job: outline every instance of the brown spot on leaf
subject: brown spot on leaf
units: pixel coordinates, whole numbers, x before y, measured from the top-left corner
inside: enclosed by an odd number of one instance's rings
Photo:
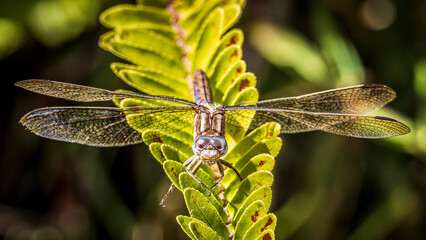
[[[245,80],[242,80],[240,84],[239,89],[238,91],[240,92],[248,87],[249,87],[250,83],[248,79],[243,79]]]
[[[130,37],[130,34],[127,30],[123,35],[124,38],[126,39]]]
[[[173,173],[175,177],[178,177],[178,175],[175,170],[175,168],[171,168],[171,172]]]
[[[218,28],[216,23],[214,22],[212,23],[212,27],[214,30],[214,32],[218,32]]]
[[[164,159],[165,159],[165,156],[160,148],[158,148],[156,149],[160,156]]]
[[[262,232],[268,228],[273,222],[272,218],[269,218],[267,222],[261,230],[261,232]]]
[[[152,142],[160,143],[164,143],[164,142],[159,135],[155,134],[150,134],[149,137],[150,138]]]
[[[238,67],[236,71],[238,76],[239,75],[242,73],[243,69],[242,67]]]
[[[235,61],[235,58],[238,58],[239,55],[237,50],[235,50],[230,57],[229,62],[231,63]]]
[[[261,167],[267,162],[263,160],[259,162],[259,167]]]
[[[235,78],[232,78],[231,80],[231,84],[235,82]]]
[[[251,216],[251,220],[252,222],[256,222],[259,216],[259,210],[255,211],[255,213]]]
[[[192,225],[192,229],[196,232],[197,232],[197,233],[201,238],[206,239],[201,233],[202,232],[198,231],[198,229],[194,226],[196,225]]]
[[[263,235],[263,240],[272,240],[272,235],[271,237],[270,233],[267,233],[264,237]]]
[[[227,46],[235,45],[236,44],[238,40],[237,36],[233,36],[235,37],[232,37],[226,46],[229,47]]]
[[[165,159],[166,159],[166,158],[163,152],[161,150],[159,151],[162,158]]]

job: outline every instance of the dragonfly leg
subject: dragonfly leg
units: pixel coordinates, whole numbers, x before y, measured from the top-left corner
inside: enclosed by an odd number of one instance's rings
[[[192,168],[193,164],[197,161],[193,161],[199,157],[197,155],[193,155],[193,156],[189,158],[189,159],[185,161],[183,165],[186,167]],[[192,163],[192,164],[190,167],[189,165]]]
[[[165,207],[165,204],[164,203],[168,196],[172,193],[175,188],[175,185],[172,183],[169,189],[162,199],[159,204],[161,207]]]
[[[203,184],[201,180],[199,179],[194,175],[203,163],[202,161],[198,161],[197,163],[192,170],[191,172],[190,170],[190,166],[188,166],[187,171],[188,174],[194,179],[198,182],[199,182],[203,191],[205,191],[204,185]],[[192,161],[195,162],[200,159],[199,158],[196,158]],[[191,164],[191,168],[192,166],[193,165],[195,164]]]
[[[217,163],[219,170],[219,171],[221,175],[220,179],[216,181],[216,183],[210,188],[210,192],[208,196],[206,197],[210,197],[214,188],[216,188],[216,187],[222,180],[224,176],[224,170],[222,165],[220,161],[217,162]]]
[[[167,192],[162,199],[159,204],[161,207],[165,207],[165,206],[164,202],[173,191],[176,187],[173,183],[172,183]],[[184,162],[184,166],[187,167],[192,168],[196,161],[195,161],[197,157],[198,156],[194,155]],[[190,165],[190,164],[192,163],[192,165],[191,166],[187,166]]]
[[[242,180],[242,178],[240,174],[232,165],[232,164],[229,163],[221,159],[220,158],[219,162],[224,165],[232,169],[238,176],[240,180],[241,182]]]

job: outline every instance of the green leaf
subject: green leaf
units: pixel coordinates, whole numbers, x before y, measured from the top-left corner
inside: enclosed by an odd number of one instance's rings
[[[238,105],[242,104],[249,103],[257,102],[259,98],[259,94],[256,88],[252,87],[247,87],[239,93],[235,99],[230,105]]]
[[[171,25],[171,21],[169,12],[166,9],[162,8],[151,7],[138,5],[122,4],[110,8],[104,11],[100,16],[100,22],[105,26],[109,28],[116,28],[130,26],[138,26],[146,24],[151,24],[162,25],[170,27]]]
[[[148,74],[133,70],[123,69],[116,73],[121,79],[129,85],[135,88],[144,93],[152,95],[159,95],[176,96],[181,97],[185,99],[192,99],[187,82],[179,81],[175,81],[176,85],[171,87],[168,83],[172,80],[160,76],[156,76],[152,74]]]
[[[231,224],[234,226],[238,223],[242,216],[245,212],[246,208],[247,210],[251,204],[257,201],[261,201],[264,205],[264,209],[269,209],[272,199],[272,192],[271,188],[267,186],[263,186],[250,194],[238,210],[235,215],[232,215],[232,212],[230,212],[231,216],[233,220]]]
[[[248,162],[251,159],[261,153],[268,153],[273,156],[275,157],[278,153],[281,147],[282,143],[280,138],[276,137],[275,138],[265,139],[258,143],[257,143],[247,152],[233,165],[237,169],[243,169],[243,168]]]
[[[245,1],[239,0],[224,1],[220,0],[184,0],[173,3],[178,15],[178,23],[186,34],[183,43],[177,41],[180,31],[172,25],[171,16],[166,1],[138,0],[141,5],[121,5],[111,8],[104,12],[100,18],[102,23],[113,30],[104,34],[100,39],[99,46],[132,64],[116,63],[110,65],[115,74],[129,85],[145,93],[153,95],[167,95],[192,100],[187,79],[191,74],[190,69],[203,69],[209,78],[215,103],[231,105],[258,101],[259,93],[255,88],[256,80],[254,75],[246,72],[246,65],[242,58],[241,46],[244,39],[242,31],[238,29],[227,31],[239,18]],[[241,126],[227,125],[226,136],[230,150],[225,160],[232,163],[245,179],[241,182],[233,170],[225,167],[225,175],[221,184],[226,190],[219,196],[221,186],[214,189],[212,195],[208,197],[210,187],[216,183],[216,174],[209,165],[202,164],[194,175],[204,184],[205,192],[197,181],[187,173],[186,167],[182,163],[192,157],[193,129],[189,127],[182,129],[166,119],[152,114],[143,114],[137,111],[131,111],[133,106],[173,106],[177,104],[160,101],[138,98],[114,99],[116,105],[130,110],[125,111],[129,125],[138,131],[154,156],[163,166],[164,170],[175,186],[184,193],[185,202],[192,217],[178,216],[177,221],[191,239],[228,239],[230,232],[240,224],[239,230],[245,225],[245,230],[239,233],[240,240],[253,225],[246,211],[254,203],[262,205],[262,213],[254,217],[255,221],[266,214],[271,202],[271,192],[270,187],[273,181],[271,171],[275,162],[274,158],[281,146],[281,140],[277,137],[279,133],[279,125],[272,123],[266,124],[244,137],[245,132],[249,126],[250,121],[242,121]],[[274,233],[265,227],[255,236],[274,237]],[[193,119],[185,116],[181,125],[192,126]],[[251,118],[254,111],[249,112],[242,117]],[[167,128],[156,128],[159,124],[166,124]],[[228,202],[226,211],[222,199]],[[230,220],[230,229],[224,224]],[[181,59],[187,55],[183,64]]]
[[[182,16],[180,23],[181,26],[186,30],[187,34],[185,41],[191,47],[195,42],[197,38],[199,26],[200,28],[206,20],[215,9],[221,5],[221,0],[210,0],[196,7],[192,8]]]
[[[238,170],[242,178],[244,179],[249,175],[254,172],[262,170],[271,171],[273,169],[275,161],[273,157],[271,155],[267,154],[259,154],[254,157],[246,164],[242,170]],[[239,188],[240,179],[234,174],[232,174],[233,170],[227,170],[227,173],[232,173],[230,174],[226,174],[223,180],[223,185],[226,186],[227,192],[230,196],[231,195]]]
[[[161,149],[161,150],[163,153],[163,154],[167,160],[172,160],[177,161],[183,163],[187,160],[190,156],[182,152],[174,147],[167,144],[162,144]]]
[[[182,63],[180,58],[170,55],[166,52],[164,52],[160,49],[156,49],[151,47],[133,43],[115,38],[115,33],[110,32],[101,36],[99,44],[102,48],[112,53],[117,56],[137,65],[146,66],[153,68],[161,69],[161,71],[167,71],[172,72],[176,74],[183,75],[185,74],[185,69]]]
[[[186,161],[189,158],[187,154],[184,153],[170,145],[161,143],[159,142],[154,142],[149,145],[149,148],[151,152],[158,161],[162,164],[167,160],[172,160],[177,161],[182,163]]]
[[[212,187],[215,182],[214,177],[205,171],[201,169],[199,169],[195,174],[196,177],[202,181],[205,190],[202,189],[201,184],[192,177],[187,173],[182,173],[179,177],[180,185],[181,185],[183,189],[188,188],[193,188],[204,194],[206,197],[209,193],[209,190],[211,185]],[[217,195],[220,189],[216,188],[213,191],[212,195],[216,198],[218,199]]]
[[[222,28],[222,24],[224,16],[223,9],[217,8],[209,17],[203,24],[200,29],[193,51],[189,55],[189,60],[193,62],[193,66],[192,70],[194,71],[200,69],[205,70],[207,65],[210,54],[216,43],[219,40]]]
[[[244,239],[243,238],[245,234],[250,228],[253,224],[257,222],[261,217],[265,216],[266,212],[267,211],[263,202],[259,200],[252,203],[245,209],[240,221],[236,224],[234,240]]]
[[[182,138],[178,139],[177,136],[172,136],[168,134],[161,132],[153,130],[147,130],[149,131],[144,131],[142,135],[144,139],[144,142],[148,144],[157,143],[164,143],[174,147],[178,149],[183,153],[187,155],[192,156],[193,154],[192,150],[192,146],[185,142],[184,138]],[[182,136],[184,135],[179,135]]]
[[[185,233],[192,239],[196,239],[196,238],[192,232],[190,228],[189,223],[193,221],[199,221],[199,220],[186,216],[179,215],[176,219],[179,224]]]
[[[231,103],[237,102],[237,96],[246,89],[250,88],[254,88],[256,84],[256,77],[251,73],[244,73],[238,77],[226,91],[221,102],[225,105],[229,104],[236,105]],[[257,101],[253,99],[255,98],[251,99],[244,100],[244,102],[249,102],[253,100]]]
[[[191,215],[191,217],[198,219],[204,222],[218,233],[222,237],[225,239],[228,239],[229,235],[228,229],[217,211],[214,207],[205,196],[198,191],[192,188],[188,188],[184,190],[184,195],[186,204]],[[194,231],[191,232],[195,235]]]
[[[243,138],[235,148],[232,148],[224,158],[225,161],[232,163],[239,159],[249,151],[255,144],[260,142],[263,140],[277,137],[280,132],[280,125],[274,122],[270,122],[262,125]]]
[[[168,160],[166,160],[163,164],[163,168],[165,172],[171,181],[178,189],[182,191],[182,189],[179,180],[179,176],[182,172],[186,172],[186,169],[184,165],[183,164],[176,161]]]
[[[136,28],[118,28],[115,34],[115,38],[119,40],[133,44],[135,46],[139,46],[143,48],[160,49],[169,55],[171,59],[181,59],[183,56],[183,50],[177,46],[175,39],[170,39],[154,31],[146,29]]]
[[[149,149],[151,153],[157,161],[159,161],[162,165],[166,160],[166,159],[163,153],[161,148],[163,144],[161,143],[152,143],[149,145]]]
[[[246,71],[246,65],[244,61],[240,60],[239,60],[232,65],[224,75],[220,78],[216,84],[216,87],[213,93],[214,100],[218,102],[223,100],[222,99],[224,94],[233,82],[235,82],[238,77]]]
[[[255,239],[258,240],[273,240],[275,239],[275,235],[274,230],[270,229],[268,229],[264,231]]]
[[[210,227],[208,225],[201,221],[191,221],[189,224],[190,229],[195,238],[200,240],[211,239],[227,239],[227,237],[221,237],[219,233],[215,231]]]
[[[209,75],[209,79],[215,79],[212,81],[214,81],[223,77],[223,76],[234,63],[241,59],[242,55],[242,53],[241,46],[237,45],[230,45],[224,49],[214,61],[213,64],[209,64],[206,73],[208,77]]]
[[[254,191],[264,186],[271,187],[273,180],[273,176],[270,171],[261,170],[253,173],[243,180],[239,187],[233,196],[229,196],[229,192],[225,188],[225,195],[226,199],[231,199],[229,203],[228,208],[232,208],[237,209],[241,206],[247,197]]]
[[[224,20],[222,29],[222,33],[226,31],[236,23],[240,17],[242,12],[241,6],[237,4],[234,3],[226,6],[222,9],[224,9]]]
[[[243,239],[246,240],[255,239],[265,231],[269,229],[274,230],[276,226],[276,222],[277,220],[275,215],[271,213],[268,214],[257,221],[255,222],[245,234]]]
[[[110,65],[113,72],[128,84],[145,93],[153,95],[168,95],[182,98],[192,100],[192,95],[191,97],[189,87],[184,75],[173,75],[168,71],[162,71],[159,69],[147,66],[139,66],[120,63],[114,63]],[[171,103],[145,99],[139,99],[141,100],[140,104],[152,106],[166,105],[179,105]],[[170,82],[175,83],[174,87],[170,87]]]
[[[216,43],[215,49],[212,51],[213,53],[210,57],[208,61],[208,66],[214,65],[215,60],[216,62],[219,56],[226,48],[234,45],[241,46],[242,46],[244,38],[243,35],[242,31],[239,29],[232,29],[222,37],[221,37],[220,41]],[[210,81],[214,81],[210,83],[216,82],[215,79],[209,79]],[[210,75],[213,73],[211,72],[206,73]],[[215,86],[215,83],[210,85]]]
[[[218,195],[219,191],[219,189],[217,188],[213,190],[212,196],[208,197],[209,202],[214,206],[221,217],[223,222],[227,222],[228,216],[223,206],[223,202]],[[202,190],[200,184],[192,178],[189,174],[185,173],[182,173],[179,177],[179,182],[182,189],[191,188],[195,189],[200,192],[202,192]],[[201,169],[197,171],[196,175],[199,179],[203,181],[203,183],[209,186],[213,185],[215,181],[212,175],[209,175],[209,173]],[[207,189],[203,193],[206,197],[209,193],[209,189],[205,188]]]
[[[153,76],[156,78],[164,78],[163,82],[164,81],[170,81],[166,83],[170,86],[170,82],[174,82],[172,83],[178,82],[178,84],[184,84],[188,85],[187,81],[185,79],[185,74],[179,75],[175,75],[169,71],[163,71],[160,69],[155,68],[150,66],[146,66],[134,65],[116,62],[111,64],[111,69],[112,69],[114,73],[118,75],[121,71],[134,71],[139,72],[144,74],[148,74]]]
[[[262,153],[255,156],[244,166],[240,172],[240,173],[243,178],[247,177],[250,173],[257,171],[263,170],[272,171],[273,167],[274,167],[275,161],[274,157],[271,155],[266,153]]]

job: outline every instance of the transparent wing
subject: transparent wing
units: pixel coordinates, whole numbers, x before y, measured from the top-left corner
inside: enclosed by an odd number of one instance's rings
[[[191,106],[195,106],[195,103],[187,100],[168,96],[156,96],[143,94],[119,92],[79,85],[46,80],[36,80],[26,80],[14,83],[15,85],[30,91],[45,95],[68,100],[83,102],[106,101],[115,99],[134,98],[140,98],[149,99],[172,102],[178,103]]]
[[[261,101],[254,103],[243,104],[238,106],[245,106],[264,107],[276,109],[281,109],[312,112],[332,113],[353,114],[364,114],[380,108],[395,98],[396,94],[392,89],[384,85],[376,84],[366,84],[350,87],[336,89],[309,94],[296,97],[284,98]]]
[[[25,115],[19,122],[36,134],[40,136],[52,139],[83,144],[87,145],[107,147],[112,146],[121,146],[134,144],[142,142],[141,132],[148,129],[161,130],[159,131],[172,132],[184,128],[191,124],[194,114],[194,109],[190,107],[173,107],[164,106],[160,107],[137,107],[123,108],[101,107],[57,107],[37,109]],[[132,127],[129,123],[135,126]]]
[[[281,126],[281,133],[294,133],[318,130],[346,136],[364,138],[383,138],[402,135],[409,133],[410,129],[402,123],[396,120],[384,117],[366,116],[347,114],[322,113],[288,110],[251,107],[228,107],[226,113],[227,123],[239,125],[244,122],[251,121],[250,130],[267,122],[278,122]],[[255,112],[255,116],[252,121],[246,115]]]

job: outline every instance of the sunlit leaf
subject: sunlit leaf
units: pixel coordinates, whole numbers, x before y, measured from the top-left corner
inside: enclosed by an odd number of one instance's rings
[[[242,214],[240,219],[236,225],[235,230],[236,233],[234,237],[235,240],[243,239],[244,236],[247,231],[254,224],[262,217],[266,215],[266,209],[264,203],[259,200],[252,203],[246,208],[244,209],[244,213]]]
[[[238,77],[226,91],[224,94],[222,101],[223,104],[227,105],[228,103],[232,103],[232,105],[234,105],[233,103],[239,104],[237,100],[236,100],[239,94],[244,90],[248,88],[254,88],[257,82],[255,77],[254,74],[250,73],[244,73]],[[251,99],[244,99],[243,103],[244,102],[247,102],[256,101],[258,100],[254,98],[249,98]]]
[[[136,26],[146,24],[153,24],[160,25],[171,26],[171,21],[169,12],[164,8],[151,7],[140,5],[121,4],[110,8],[104,11],[100,16],[100,22],[104,25],[109,28],[123,27],[130,26]]]
[[[251,204],[257,201],[262,201],[264,208],[265,209],[269,209],[272,199],[272,191],[270,187],[264,186],[263,186],[250,194],[246,199],[237,212],[233,214],[233,219],[234,221],[232,223],[235,228],[235,223],[238,223],[242,216],[244,214]]]
[[[219,235],[225,239],[228,239],[228,230],[225,225],[225,224],[217,211],[214,207],[208,200],[205,196],[196,190],[191,188],[187,188],[184,192],[185,200],[187,207],[188,205],[188,210],[191,214],[191,216],[202,221],[206,223],[218,232]]]
[[[189,56],[189,60],[193,62],[193,71],[200,69],[206,69],[206,65],[212,50],[219,39],[222,29],[223,20],[224,16],[223,9],[217,8],[202,25],[198,32],[197,38],[193,50]]]
[[[265,153],[254,156],[256,157],[251,158],[249,162],[241,169],[243,170],[237,170],[239,171],[242,178],[244,179],[249,175],[254,172],[258,171],[263,170],[271,171],[273,169],[275,162],[274,158],[270,155]],[[239,187],[240,181],[240,179],[234,174],[232,174],[232,170],[228,170],[229,173],[224,177],[223,181],[223,185],[228,187],[227,188],[227,193],[230,194],[234,193]]]
[[[164,170],[171,181],[176,187],[182,191],[182,189],[179,180],[179,176],[182,172],[186,172],[186,170],[185,166],[181,163],[180,163],[176,161],[168,160],[164,162],[163,165]]]
[[[193,221],[199,221],[199,220],[186,216],[185,216],[180,215],[176,217],[177,221],[185,233],[192,239],[196,239],[192,232],[190,228],[189,223]]]
[[[270,213],[265,216],[261,218],[253,224],[252,224],[250,228],[245,234],[243,239],[246,240],[256,239],[258,237],[257,236],[261,235],[264,231],[269,229],[274,230],[276,225],[277,220],[275,215],[271,213]]]
[[[227,237],[224,237],[220,236],[220,234],[215,231],[205,223],[201,221],[191,221],[189,224],[189,226],[195,238],[200,240],[209,239],[227,239]]]
[[[275,234],[273,230],[272,229],[268,229],[264,231],[261,234],[254,239],[258,240],[266,240],[264,239],[270,240],[274,240],[275,238]]]
[[[217,80],[216,87],[213,93],[214,98],[217,102],[222,101],[223,96],[224,94],[233,82],[235,82],[238,77],[246,71],[246,65],[244,61],[240,60],[236,62],[228,69],[228,71]]]
[[[254,191],[264,186],[271,187],[273,180],[273,175],[268,171],[262,170],[251,174],[246,178],[242,182],[237,190],[234,195],[228,197],[229,193],[225,189],[225,195],[227,199],[231,199],[229,203],[228,208],[238,209],[249,195]]]
[[[207,76],[208,76],[212,79],[220,79],[228,70],[230,66],[242,58],[242,53],[241,46],[237,45],[230,45],[223,50],[214,61],[214,62],[209,64],[207,71]]]

